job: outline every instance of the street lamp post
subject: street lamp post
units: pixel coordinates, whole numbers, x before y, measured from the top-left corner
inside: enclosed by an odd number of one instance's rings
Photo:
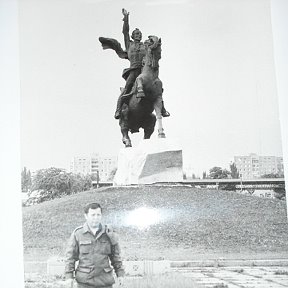
[[[99,179],[100,181],[99,174],[99,170],[97,170],[96,173],[96,181],[97,185],[96,183],[96,188],[99,188]]]

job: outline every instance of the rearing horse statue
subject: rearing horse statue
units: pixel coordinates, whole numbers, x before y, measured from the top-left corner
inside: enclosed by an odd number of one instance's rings
[[[126,147],[131,147],[131,140],[128,135],[129,131],[132,133],[139,132],[139,128],[144,128],[144,139],[149,139],[154,131],[155,124],[157,118],[158,134],[158,138],[165,138],[164,130],[162,124],[162,117],[161,113],[162,107],[162,92],[163,94],[162,82],[159,78],[159,65],[158,63],[161,58],[161,38],[154,36],[149,36],[145,43],[146,54],[144,58],[144,66],[141,73],[137,78],[131,92],[123,97],[126,96],[126,100],[122,106],[120,119],[119,120],[119,124],[121,128],[122,140]],[[156,116],[152,113],[155,109]]]

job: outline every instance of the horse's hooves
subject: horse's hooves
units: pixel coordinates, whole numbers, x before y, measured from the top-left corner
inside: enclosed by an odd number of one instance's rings
[[[171,114],[167,111],[163,112],[162,112],[161,116],[162,114],[162,117],[169,117],[170,115]]]
[[[159,133],[158,136],[158,138],[166,138],[165,133]]]
[[[125,148],[132,147],[131,141],[127,141],[123,144],[125,144]]]
[[[122,141],[126,148],[128,147],[132,147],[131,140],[129,139],[123,139]]]

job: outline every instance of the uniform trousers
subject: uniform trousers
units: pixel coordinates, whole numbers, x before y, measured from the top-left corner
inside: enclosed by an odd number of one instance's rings
[[[75,287],[80,288],[97,288],[99,287],[84,284],[76,282],[77,284],[77,286]],[[101,286],[101,288],[113,288],[113,286]]]

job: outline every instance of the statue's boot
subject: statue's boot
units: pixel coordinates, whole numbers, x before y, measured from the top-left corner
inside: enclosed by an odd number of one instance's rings
[[[117,109],[114,115],[115,120],[116,119],[120,119],[120,110]]]
[[[116,110],[114,116],[115,119],[120,119],[121,113],[121,109],[123,102],[123,96],[126,92],[126,89],[121,87],[120,90],[121,92],[119,97],[118,97]]]
[[[121,89],[121,93],[119,97],[118,96],[116,111],[114,115],[115,120],[116,119],[119,119],[121,115],[121,109],[124,102],[129,101],[129,99],[133,93],[133,91],[129,92],[125,89]]]
[[[164,105],[164,101],[162,101],[162,108],[161,113],[162,117],[169,117],[170,115],[170,113],[165,109]]]
[[[121,115],[122,99],[122,92],[121,95],[118,97],[116,110],[114,116],[115,119],[119,119]]]

